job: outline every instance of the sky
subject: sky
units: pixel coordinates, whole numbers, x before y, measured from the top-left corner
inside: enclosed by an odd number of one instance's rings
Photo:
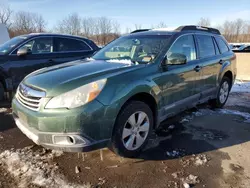
[[[168,27],[177,27],[181,25],[196,24],[201,17],[209,18],[213,26],[216,26],[222,23],[226,20],[234,20],[238,18],[241,18],[245,20],[250,20],[250,0],[172,0],[174,1],[168,0],[0,0],[0,4],[8,4],[13,11],[27,11],[41,14],[47,22],[50,29],[52,29],[57,22],[72,13],[77,13],[83,17],[99,17],[104,16],[118,22],[123,33],[128,28],[135,29],[135,24],[139,24],[143,28],[149,28],[153,25],[156,25],[163,21]]]

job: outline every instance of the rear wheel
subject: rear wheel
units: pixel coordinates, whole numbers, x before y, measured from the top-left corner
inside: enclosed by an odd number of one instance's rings
[[[216,99],[213,99],[211,102],[212,107],[218,108],[222,108],[225,104],[228,98],[231,86],[231,80],[227,77],[223,77],[222,81],[221,81],[219,89],[217,95]]]
[[[142,102],[138,101],[131,101],[121,112],[118,116],[114,129],[112,140],[112,150],[119,155],[126,157],[135,157],[139,155],[142,149],[143,149],[147,142],[153,126],[153,114],[151,110],[148,105]]]
[[[4,87],[2,83],[0,81],[0,101],[3,101],[4,99]]]

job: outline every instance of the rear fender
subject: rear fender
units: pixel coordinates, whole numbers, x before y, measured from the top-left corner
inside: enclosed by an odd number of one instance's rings
[[[219,86],[222,79],[226,72],[228,71],[232,72],[233,75],[233,72],[231,70],[231,62],[229,61],[225,61],[222,65],[222,66],[219,73],[218,77],[217,81],[218,79],[217,86]]]

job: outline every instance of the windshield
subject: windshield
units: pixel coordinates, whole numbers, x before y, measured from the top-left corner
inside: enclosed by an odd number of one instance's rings
[[[17,36],[19,37],[15,37],[1,45],[0,46],[0,53],[7,53],[7,52],[18,44],[28,38],[24,36]]]
[[[151,35],[146,36],[132,36],[134,35],[130,36],[122,37],[112,42],[106,46],[98,52],[93,56],[93,59],[100,60],[129,60],[133,62],[134,63],[148,63],[153,62],[162,50],[165,45],[167,44],[168,40],[170,37],[170,35],[164,35],[160,36],[160,35],[155,36]]]

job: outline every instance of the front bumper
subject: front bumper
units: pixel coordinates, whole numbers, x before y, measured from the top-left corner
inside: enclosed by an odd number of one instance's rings
[[[84,152],[91,151],[93,150],[102,148],[107,146],[109,142],[109,139],[102,140],[96,141],[90,139],[83,136],[78,133],[54,133],[42,132],[30,127],[21,121],[17,115],[13,113],[13,117],[18,128],[30,139],[35,143],[38,145],[41,145],[47,148],[52,149],[68,152]],[[57,137],[68,137],[72,138],[72,143],[62,144],[56,144],[55,142],[55,138]]]
[[[34,142],[47,148],[69,152],[76,152],[89,151],[102,148],[107,146],[111,137],[115,118],[111,117],[108,108],[97,101],[93,101],[85,106],[80,108],[74,109],[73,110],[61,109],[56,110],[46,109],[39,111],[33,111],[25,107],[21,104],[14,98],[12,102],[13,116],[17,126],[24,134]],[[63,138],[62,142],[55,141],[62,139]],[[68,142],[69,139],[72,142]]]

